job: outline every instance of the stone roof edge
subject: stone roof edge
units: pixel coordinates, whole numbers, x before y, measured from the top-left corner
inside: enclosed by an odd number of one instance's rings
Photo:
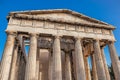
[[[38,17],[24,14],[13,14],[15,15],[11,17],[15,18],[22,19],[34,20],[38,20],[47,21],[61,23],[69,24],[76,25],[87,26],[91,27],[104,28],[114,30],[116,28],[111,27],[113,26],[108,25],[94,24],[78,23],[78,22],[65,21],[53,19],[46,18],[42,17]]]
[[[72,15],[74,15],[81,18],[86,20],[89,21],[96,23],[102,24],[107,26],[113,29],[114,31],[115,27],[109,24],[104,22],[90,17],[80,13],[67,9],[47,9],[45,10],[34,10],[20,11],[10,12],[8,17],[6,18],[8,18],[13,15],[15,14],[19,14],[17,13],[22,14],[37,14],[50,13],[68,13]]]

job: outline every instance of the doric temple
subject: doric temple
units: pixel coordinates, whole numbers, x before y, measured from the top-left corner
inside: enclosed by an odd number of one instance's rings
[[[74,11],[63,9],[57,9],[55,10],[38,10],[26,11],[14,12],[10,12],[7,18],[8,20],[8,25],[6,31],[7,35],[7,39],[2,58],[1,62],[0,71],[0,80],[111,80],[108,67],[107,64],[104,51],[104,47],[107,46],[109,47],[109,52],[111,59],[112,64],[115,77],[115,80],[120,80],[120,62],[118,58],[114,44],[116,40],[115,40],[114,36],[113,31],[115,27],[111,25],[106,23],[89,17]],[[29,49],[28,54],[25,47],[29,45]]]

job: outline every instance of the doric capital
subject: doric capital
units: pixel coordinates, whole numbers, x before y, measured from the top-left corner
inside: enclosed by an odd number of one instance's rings
[[[64,49],[63,51],[67,54],[68,54],[73,51],[70,49]]]
[[[80,37],[74,37],[75,41],[79,40],[80,41],[84,38]]]
[[[6,31],[7,35],[11,35],[16,36],[18,34],[14,31]]]
[[[53,35],[54,39],[61,39],[62,36],[60,35],[54,35],[54,37]]]
[[[112,44],[113,43],[114,45],[115,41],[108,41],[108,44]]]
[[[55,36],[55,40],[56,38],[59,39],[60,39],[60,36]]]
[[[94,37],[93,42],[99,42],[100,40],[101,39],[95,38]]]
[[[30,36],[38,37],[38,33],[30,33],[29,32]]]

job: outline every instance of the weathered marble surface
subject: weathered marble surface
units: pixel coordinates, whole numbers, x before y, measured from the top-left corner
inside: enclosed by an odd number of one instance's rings
[[[111,60],[112,60],[112,64],[116,80],[120,80],[120,62],[118,61],[118,57],[113,43],[115,40],[114,36],[112,32],[115,28],[111,25],[101,21],[97,20],[76,12],[68,10],[45,10],[41,11],[37,10],[39,11],[33,11],[15,12],[11,12],[9,16],[8,17],[8,26],[6,30],[8,32],[8,37],[3,55],[1,63],[0,72],[0,80],[54,80],[106,80],[110,80],[109,74],[108,73],[108,69],[106,64],[105,57],[101,48],[107,45],[109,45]],[[87,58],[89,57],[90,55],[92,60],[91,66],[92,64],[92,74],[90,73],[90,69]],[[27,55],[25,50],[25,46],[30,46],[28,55]]]

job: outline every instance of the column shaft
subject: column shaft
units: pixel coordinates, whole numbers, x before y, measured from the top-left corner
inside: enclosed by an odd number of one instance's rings
[[[65,80],[72,80],[71,69],[71,62],[69,53],[65,53]]]
[[[16,75],[15,76],[16,72],[16,65],[18,53],[18,45],[16,45],[16,47],[14,49],[12,60],[11,68],[10,75],[10,80],[15,80],[16,78],[15,79]]]
[[[76,68],[75,55],[75,51],[72,51],[72,80],[76,80]]]
[[[30,41],[30,47],[28,56],[27,60],[26,69],[25,76],[25,80],[35,80],[36,66],[36,61],[37,47],[37,38],[36,34],[31,34]]]
[[[9,31],[7,40],[4,51],[2,58],[1,64],[0,75],[0,80],[8,80],[9,79],[10,67],[11,67],[12,55],[14,49],[15,37],[13,34],[14,33],[10,33]]]
[[[62,65],[62,80],[65,80],[65,51],[61,51],[61,55],[62,63],[61,61]]]
[[[37,60],[36,63],[36,80],[39,80],[39,60]]]
[[[77,38],[79,39],[76,39],[75,46],[75,55],[76,69],[76,80],[86,80],[85,70],[84,65],[83,55],[82,50],[81,39]]]
[[[92,64],[92,74],[93,80],[98,80],[97,72],[96,67],[95,57],[93,53],[91,56]]]
[[[101,54],[103,62],[106,75],[106,79],[108,80],[112,80],[110,78],[110,76],[107,64],[104,53],[104,48],[102,46],[101,50]]]
[[[37,43],[37,48],[36,61],[36,80],[39,80],[40,66],[40,53],[39,42],[38,43],[39,40],[37,38],[38,45]]]
[[[61,59],[61,51],[60,44],[60,40],[58,36],[56,36],[54,40],[53,47],[53,80],[62,80],[62,72]]]
[[[88,61],[88,57],[85,57],[84,55],[84,60],[85,68],[86,76],[86,80],[91,80],[91,76],[90,69]]]
[[[98,78],[98,80],[106,80],[106,77],[104,67],[102,60],[102,58],[100,54],[101,54],[100,45],[99,44],[99,40],[95,40],[94,43],[94,49],[95,59],[97,72]]]
[[[48,74],[49,78],[48,76],[49,80],[52,80],[52,75],[53,71],[52,73],[53,69],[52,65],[53,67],[52,60],[53,62],[51,50],[49,50],[49,65]]]
[[[83,52],[84,58],[84,62],[86,75],[86,80],[91,80],[91,78],[90,67],[88,61],[88,56],[85,56],[85,55],[90,53],[92,51],[87,49],[91,47],[87,46],[84,48],[84,54]]]
[[[112,63],[113,69],[115,76],[115,80],[120,80],[120,63],[119,65],[120,62],[118,58],[118,56],[116,52],[115,45],[114,47],[114,42],[112,42],[108,45],[109,47],[109,49]]]

